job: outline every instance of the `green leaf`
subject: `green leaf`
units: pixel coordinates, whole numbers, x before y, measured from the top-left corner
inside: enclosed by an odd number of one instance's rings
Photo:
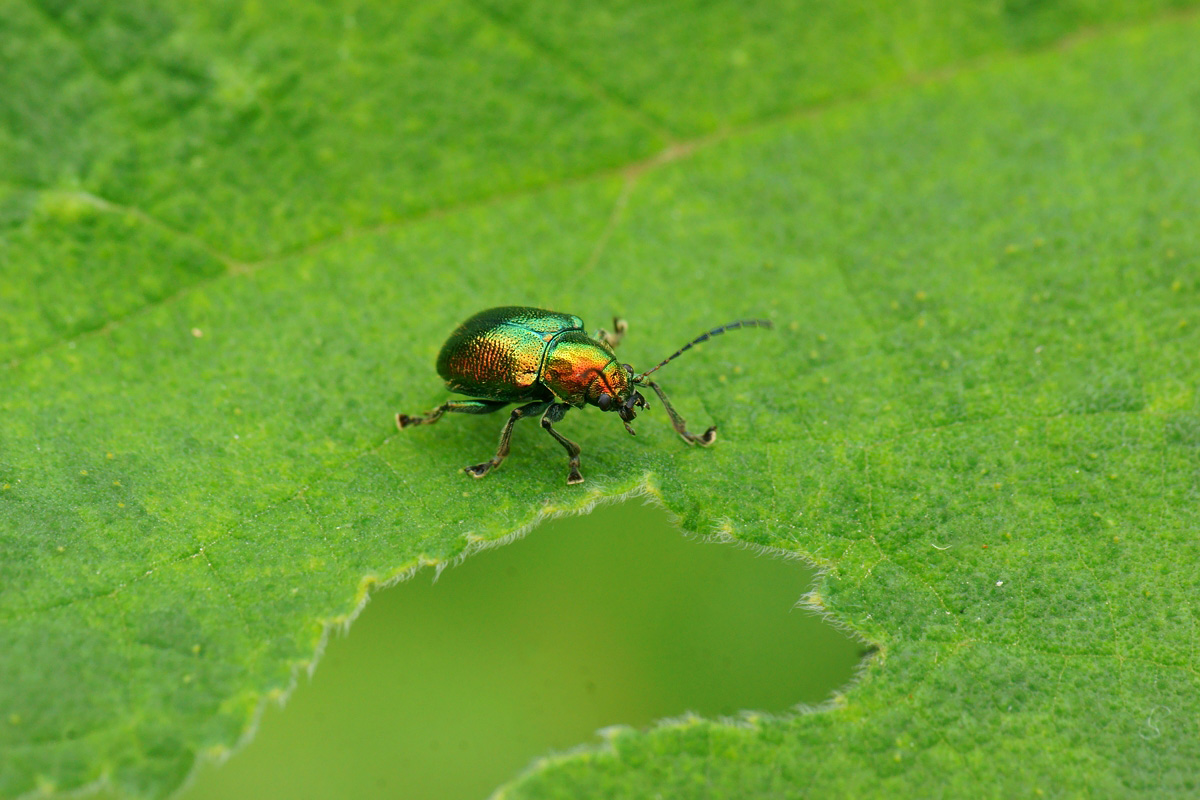
[[[1195,598],[1200,595],[1200,375],[1198,206],[1200,117],[1196,18],[1170,15],[1015,56],[1092,23],[1146,17],[1145,4],[907,5],[885,16],[782,5],[744,15],[727,7],[585,10],[578,28],[556,8],[437,2],[406,9],[70,4],[7,1],[0,18],[0,484],[0,797],[108,783],[131,795],[164,796],[203,758],[225,753],[374,587],[471,551],[552,514],[636,491],[657,495],[688,527],[802,553],[825,569],[814,602],[881,646],[863,678],[827,711],[734,727],[703,720],[620,734],[609,747],[544,764],[505,790],[507,797],[721,796],[926,793],[933,784],[954,795],[1195,793],[1200,750]],[[504,469],[476,483],[458,470],[491,454],[501,417],[461,417],[398,434],[390,418],[445,399],[431,364],[448,330],[477,309],[518,302],[575,312],[596,328],[618,312],[632,323],[621,355],[648,367],[702,330],[740,316],[770,316],[778,330],[729,333],[662,370],[676,407],[696,426],[720,425],[715,448],[685,448],[655,407],[630,438],[607,414],[571,413],[560,427],[583,446],[584,486],[566,487],[562,448],[534,427],[519,431]]]

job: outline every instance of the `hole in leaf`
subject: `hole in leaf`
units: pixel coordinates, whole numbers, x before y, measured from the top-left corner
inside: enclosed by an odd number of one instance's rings
[[[520,542],[473,556],[431,584],[432,569],[375,596],[346,637],[333,636],[310,684],[304,677],[285,709],[268,707],[254,742],[219,768],[207,764],[181,800],[273,796],[315,799],[378,796],[478,800],[517,774],[538,756],[588,743],[599,745],[596,729],[618,724],[640,727],[690,711],[712,718],[752,710],[783,713],[798,703],[818,704],[851,679],[864,647],[794,603],[812,586],[813,572],[800,561],[769,557],[729,545],[684,538],[659,508],[631,503],[545,523]]]

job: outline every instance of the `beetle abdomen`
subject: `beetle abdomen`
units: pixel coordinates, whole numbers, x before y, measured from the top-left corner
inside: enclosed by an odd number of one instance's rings
[[[549,393],[538,382],[544,354],[550,341],[563,331],[582,329],[583,323],[580,317],[527,307],[499,307],[480,312],[461,324],[446,341],[438,357],[437,369],[451,391],[479,398],[514,401]]]

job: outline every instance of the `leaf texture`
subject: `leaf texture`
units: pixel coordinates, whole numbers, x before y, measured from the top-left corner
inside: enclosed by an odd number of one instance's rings
[[[813,602],[881,647],[862,680],[825,711],[735,727],[703,719],[618,734],[606,748],[541,763],[500,793],[507,797],[910,795],[1194,794],[1200,777],[1196,596],[1200,596],[1199,239],[1200,105],[1195,17],[1141,4],[911,4],[891,13],[784,3],[744,14],[721,4],[585,8],[587,39],[555,7],[426,2],[412,7],[5,3],[0,25],[0,621],[0,797],[109,785],[132,796],[168,795],[200,759],[224,754],[373,588],[560,512],[630,491],[652,492],[691,529],[803,553],[825,570]],[[445,399],[431,364],[447,332],[476,310],[499,304],[532,304],[581,315],[594,329],[618,312],[632,322],[621,355],[648,367],[702,330],[736,317],[769,316],[777,330],[722,336],[660,373],[685,417],[721,428],[715,448],[684,448],[657,409],[639,418],[636,440],[598,412],[570,414],[560,427],[583,446],[584,486],[566,487],[562,448],[535,429],[519,430],[504,469],[478,482],[459,471],[492,453],[500,417],[462,417],[398,434],[391,415],[427,409]]]

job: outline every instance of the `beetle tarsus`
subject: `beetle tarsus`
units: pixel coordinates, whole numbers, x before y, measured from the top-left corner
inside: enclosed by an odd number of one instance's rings
[[[682,439],[689,445],[698,445],[707,447],[716,441],[716,425],[709,427],[703,434],[696,435],[685,430],[677,430]]]
[[[475,478],[482,478],[490,471],[493,466],[497,466],[490,461],[484,463],[466,467],[464,469],[465,472]]]
[[[431,424],[437,420],[442,414],[435,412],[425,416],[414,417],[404,414],[397,414],[396,419],[397,427],[402,430],[408,427],[424,424]]]
[[[396,414],[396,421],[398,428],[402,430],[406,428],[421,425],[435,423],[442,416],[443,410],[440,408],[428,414],[421,416],[411,416],[404,414]]]
[[[613,331],[610,332],[604,329],[600,329],[597,334],[596,338],[609,346],[610,348],[615,349],[628,331],[628,324],[626,320],[618,317],[614,317],[613,322]]]

